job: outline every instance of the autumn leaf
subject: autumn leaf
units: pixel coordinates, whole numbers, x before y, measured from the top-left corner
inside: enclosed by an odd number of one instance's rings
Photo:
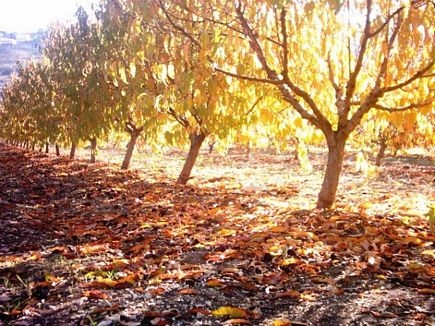
[[[301,297],[301,293],[297,291],[294,290],[290,290],[288,291],[276,294],[276,298],[290,298],[297,299]]]
[[[217,279],[211,279],[206,282],[206,284],[207,286],[212,287],[220,287],[225,285],[225,283]]]
[[[243,309],[239,308],[226,306],[223,306],[219,308],[213,311],[212,310],[212,315],[218,317],[222,317],[227,316],[235,318],[245,318],[248,316],[247,312]]]
[[[178,291],[179,294],[188,295],[197,295],[198,293],[198,291],[194,289],[190,288],[185,288],[187,289],[182,289]]]
[[[84,291],[82,295],[85,297],[86,297],[93,299],[102,300],[106,300],[110,297],[105,293],[97,290],[93,290],[91,291]]]

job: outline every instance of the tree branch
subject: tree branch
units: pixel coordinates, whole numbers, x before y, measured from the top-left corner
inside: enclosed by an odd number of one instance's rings
[[[281,27],[281,31],[283,38],[282,44],[283,52],[283,68],[282,75],[285,77],[283,78],[287,80],[289,79],[288,68],[288,38],[286,26],[286,10],[283,8],[281,12],[280,19]]]
[[[425,73],[427,72],[432,68],[435,62],[434,58],[430,63],[420,70],[407,80],[403,82],[389,87],[385,87],[380,90],[383,93],[391,92],[406,86],[410,84],[417,79],[429,77],[432,75],[426,76]]]
[[[290,77],[287,75],[282,77],[283,83],[279,83],[279,88],[285,100],[289,102],[301,116],[309,121],[320,129],[326,134],[332,131],[332,126],[326,118],[321,112],[309,94],[291,82]],[[276,72],[268,65],[266,57],[256,35],[245,18],[240,2],[235,9],[245,34],[249,39],[251,48],[257,56],[269,79],[276,81],[281,81]],[[312,110],[314,115],[305,110],[301,104],[297,100],[290,92],[289,89],[298,96],[302,97]],[[285,11],[284,13],[284,19],[285,17]]]
[[[397,112],[402,112],[416,108],[421,108],[429,105],[433,103],[431,102],[426,102],[422,103],[414,103],[407,106],[401,107],[392,108],[384,106],[380,104],[376,104],[372,107],[374,108],[383,111],[392,112],[390,113]]]
[[[273,80],[265,78],[259,78],[251,76],[242,75],[234,73],[232,73],[221,68],[214,66],[214,70],[222,73],[231,77],[237,78],[239,79],[251,81],[256,82],[272,84],[277,85],[284,84],[284,80]]]

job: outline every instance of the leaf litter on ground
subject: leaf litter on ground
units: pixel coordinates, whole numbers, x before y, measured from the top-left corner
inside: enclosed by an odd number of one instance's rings
[[[380,324],[385,325],[430,324],[433,318],[434,236],[430,231],[424,204],[434,199],[430,186],[435,170],[434,165],[405,165],[400,161],[389,161],[377,179],[368,181],[350,171],[351,160],[347,163],[336,208],[331,211],[312,210],[321,172],[308,175],[301,172],[294,161],[290,164],[285,156],[265,154],[246,160],[234,155],[230,164],[217,154],[203,158],[190,185],[183,187],[175,185],[171,179],[162,175],[162,167],[155,162],[145,170],[120,171],[114,166],[99,163],[94,165],[8,147],[0,146],[0,227],[3,231],[0,241],[0,320],[12,325],[31,325],[36,323],[93,324],[194,325],[242,324],[267,325],[303,324],[312,325]],[[253,191],[244,191],[244,184],[260,185]],[[173,163],[166,175],[173,175],[177,165]],[[322,158],[320,154],[313,161],[320,167]],[[170,159],[181,164],[182,158],[177,156]]]

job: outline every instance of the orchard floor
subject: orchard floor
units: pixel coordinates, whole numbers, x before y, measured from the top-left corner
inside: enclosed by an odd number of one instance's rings
[[[117,164],[98,163],[93,165],[84,161],[26,151],[0,144],[0,325],[349,325],[430,325],[434,323],[435,236],[431,234],[427,218],[428,204],[434,201],[435,162],[427,157],[387,159],[380,171],[371,180],[353,172],[355,163],[352,155],[346,160],[336,205],[332,211],[313,210],[320,185],[324,152],[313,153],[312,158],[314,172],[308,173],[300,169],[295,160],[285,155],[258,154],[247,159],[244,155],[202,154],[188,186],[175,186],[174,181],[183,161],[181,152],[150,157],[141,154],[134,162],[135,169],[125,172],[118,170],[119,153],[101,153],[103,158]]]

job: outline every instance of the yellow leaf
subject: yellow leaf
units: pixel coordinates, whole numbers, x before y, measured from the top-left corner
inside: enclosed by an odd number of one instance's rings
[[[129,69],[130,67],[130,73],[133,78],[136,76],[136,66],[134,62],[130,62]]]
[[[224,236],[228,236],[233,235],[237,232],[235,230],[227,229],[223,229],[219,231],[218,234]]]
[[[299,259],[298,259],[294,257],[286,259],[284,259],[278,263],[282,266],[286,266],[295,264],[299,262]]]
[[[289,320],[285,319],[278,319],[280,320],[276,320],[273,322],[273,326],[289,326],[293,323]]]
[[[125,70],[125,68],[121,66],[120,68],[119,66],[119,74],[122,81],[126,84],[128,84],[127,78]]]
[[[232,307],[225,306],[221,307],[216,310],[212,311],[212,315],[217,317],[221,317],[228,316],[235,318],[246,318],[248,315],[246,311],[242,309],[233,307]]]
[[[423,242],[422,240],[416,237],[413,237],[412,236],[404,238],[401,242],[403,243],[401,244],[413,244],[417,246],[421,245]]]

